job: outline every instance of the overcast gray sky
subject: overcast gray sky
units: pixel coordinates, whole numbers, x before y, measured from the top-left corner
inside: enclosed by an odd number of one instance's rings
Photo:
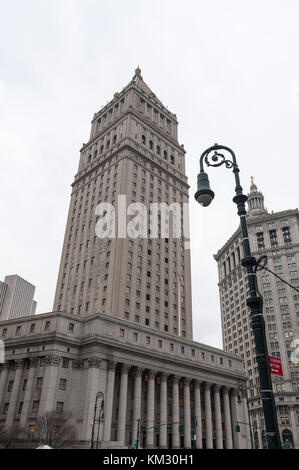
[[[145,81],[168,108],[177,115],[179,122],[179,141],[185,145],[191,204],[191,241],[194,339],[222,348],[220,312],[217,282],[217,268],[213,255],[239,225],[233,200],[233,173],[223,168],[209,169],[210,183],[216,194],[212,205],[204,210],[194,202],[199,157],[203,150],[216,142],[232,147],[237,155],[243,189],[249,190],[251,174],[264,194],[266,206],[275,211],[298,207],[298,187],[299,47],[299,2],[295,0],[158,0],[50,0],[0,0],[0,208],[1,220],[0,243],[0,281],[7,274],[18,274],[37,286],[38,312],[51,312],[69,203],[70,185],[76,172],[81,144],[88,141],[92,116],[130,81],[139,63]]]

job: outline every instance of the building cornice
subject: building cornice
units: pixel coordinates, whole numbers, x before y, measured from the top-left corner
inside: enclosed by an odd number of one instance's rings
[[[237,375],[244,376],[242,368],[243,362],[242,358],[226,351],[194,341],[175,336],[164,334],[153,330],[119,318],[115,318],[106,314],[99,313],[86,317],[79,317],[59,312],[54,312],[45,314],[35,315],[31,317],[26,317],[21,320],[9,320],[0,322],[0,327],[6,327],[20,323],[25,324],[38,321],[44,321],[50,318],[56,321],[54,330],[47,332],[39,332],[37,328],[36,333],[25,333],[19,336],[8,336],[5,340],[5,349],[25,346],[37,347],[43,345],[53,345],[57,348],[59,344],[80,348],[93,344],[100,344],[112,346],[120,351],[124,349],[129,350],[133,353],[144,354],[150,357],[153,353],[157,358],[167,357],[169,361],[177,361],[178,355],[184,363],[196,366],[201,363],[203,368],[207,368],[212,371],[221,369],[226,374],[236,373]],[[216,360],[215,364],[209,363],[206,359],[202,360],[189,359],[178,352],[181,346],[193,348],[199,353],[211,354],[215,355],[215,359],[220,357],[232,360],[235,365],[231,367],[225,366],[220,367]],[[125,330],[138,333],[144,336],[151,336],[152,340],[149,348],[140,343],[135,345],[133,342],[113,336],[114,331],[114,327],[116,332],[120,327]],[[176,349],[173,353],[159,350],[157,344],[159,339],[164,342],[176,344]],[[60,319],[71,320],[75,325],[74,329],[77,333],[69,333],[61,331],[66,325],[59,321]],[[43,354],[47,354],[48,349],[38,352]],[[90,324],[92,324],[91,334],[88,333]],[[105,324],[111,333],[105,332]],[[76,323],[80,324],[80,329],[76,328]],[[36,355],[36,351],[32,351],[32,355]]]

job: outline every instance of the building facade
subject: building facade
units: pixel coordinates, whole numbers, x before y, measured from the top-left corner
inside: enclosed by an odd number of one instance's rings
[[[35,314],[37,302],[34,299],[35,286],[17,275],[10,275],[5,277],[4,282],[0,282],[0,321],[9,319],[18,318]]]
[[[140,447],[153,448],[250,448],[249,428],[241,425],[241,432],[234,432],[237,422],[248,422],[245,396],[240,402],[240,387],[246,383],[242,359],[232,354],[185,339],[154,331],[142,326],[103,314],[83,317],[60,313],[51,313],[27,317],[21,320],[9,320],[0,324],[0,338],[5,339],[5,364],[1,364],[0,387],[0,425],[7,429],[14,425],[30,433],[34,432],[36,419],[47,411],[55,410],[59,413],[70,411],[77,430],[77,439],[73,447],[89,447],[90,443],[96,392],[102,391],[104,395],[104,415],[100,427],[99,440],[102,447],[129,447],[140,437]],[[138,421],[141,431],[138,436]]]
[[[0,422],[6,429],[16,425],[27,432],[34,433],[37,417],[52,409],[58,413],[70,412],[78,434],[73,447],[90,447],[96,392],[104,393],[104,415],[101,420],[99,437],[102,447],[128,447],[139,441],[139,446],[149,448],[249,448],[251,444],[248,426],[241,425],[241,432],[236,432],[237,423],[247,422],[245,398],[239,388],[246,384],[243,360],[236,355],[192,341],[192,323],[190,257],[188,242],[188,216],[182,207],[188,200],[188,186],[185,171],[185,150],[177,141],[177,117],[168,111],[145,83],[138,67],[131,82],[93,117],[89,143],[82,146],[78,171],[74,180],[54,304],[54,313],[0,322],[0,337],[5,343],[5,358],[0,377]],[[148,224],[155,203],[178,204],[180,213],[173,211],[166,221],[159,212],[155,224]],[[104,223],[108,236],[100,237],[96,229],[111,208],[116,211],[117,225],[112,217]],[[135,229],[125,232],[118,216],[124,212]],[[137,230],[131,203],[141,204],[147,210],[138,216]],[[176,227],[186,227],[175,237]],[[113,236],[114,224],[118,235]]]
[[[267,256],[269,269],[296,288],[298,293],[274,275],[264,270],[258,271],[258,286],[264,300],[263,307],[269,356],[281,358],[283,372],[283,376],[272,375],[272,380],[276,403],[279,428],[282,440],[291,442],[294,448],[299,448],[299,364],[292,361],[292,341],[299,338],[299,280],[298,276],[299,250],[299,220],[298,209],[273,213],[269,213],[264,206],[264,197],[252,181],[248,202],[248,210],[247,219],[249,238],[253,256],[258,258],[263,255]],[[262,404],[259,392],[259,378],[256,360],[253,334],[250,327],[249,312],[245,302],[249,294],[245,271],[240,262],[243,256],[242,239],[240,227],[219,251],[215,256],[218,265],[220,300],[224,350],[243,356],[248,382],[248,391],[252,421],[256,427],[255,432],[255,447],[262,448],[265,444]]]

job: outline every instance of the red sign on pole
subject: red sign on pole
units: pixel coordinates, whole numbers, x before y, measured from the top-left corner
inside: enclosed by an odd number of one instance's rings
[[[273,375],[283,376],[282,366],[281,361],[280,359],[275,357],[269,356],[270,373]]]

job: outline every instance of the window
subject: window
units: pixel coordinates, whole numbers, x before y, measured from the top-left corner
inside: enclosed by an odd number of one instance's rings
[[[276,247],[278,246],[277,233],[275,229],[269,231],[270,241],[271,247]]]
[[[8,401],[7,403],[4,403],[3,410],[3,412],[2,410],[3,415],[6,415],[8,411],[9,405]]]
[[[14,382],[12,379],[10,382],[9,380],[7,391],[10,392],[11,392],[13,388],[13,384]]]
[[[69,366],[69,359],[67,358],[62,358],[62,367],[64,368],[68,368]]]
[[[66,390],[66,388],[67,380],[64,378],[60,378],[59,385],[59,390]]]
[[[30,436],[34,436],[35,432],[35,425],[29,425],[28,430],[28,435]]]
[[[60,401],[56,403],[56,413],[58,414],[62,414],[63,412],[63,407],[64,403]]]
[[[150,342],[151,338],[150,337],[146,337],[146,344],[150,344],[151,340]]]
[[[282,230],[283,238],[285,246],[286,245],[290,245],[291,243],[291,238],[290,231],[289,227],[283,227]]]
[[[124,337],[124,329],[120,329],[120,337]]]
[[[45,331],[49,331],[50,329],[50,321],[46,321],[45,326]]]
[[[35,323],[34,323],[30,325],[30,333],[33,333],[35,330]]]
[[[69,332],[74,332],[74,323],[69,323],[69,329],[68,327]]]
[[[256,234],[257,238],[257,244],[258,250],[263,250],[265,249],[264,238],[263,232],[260,232]]]
[[[36,389],[40,389],[42,388],[43,378],[44,377],[38,377],[36,381]]]
[[[34,414],[38,412],[39,406],[39,402],[40,401],[37,400],[33,401],[32,406],[32,413],[34,413]]]

